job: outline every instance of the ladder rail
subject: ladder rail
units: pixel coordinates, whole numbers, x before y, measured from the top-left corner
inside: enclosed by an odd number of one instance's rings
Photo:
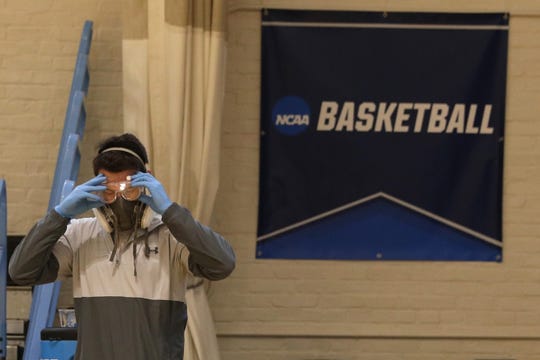
[[[86,120],[86,112],[84,100],[88,90],[89,82],[88,58],[92,37],[93,21],[86,20],[82,33],[67,107],[65,120],[49,202],[48,209],[53,209],[73,188],[79,174],[80,155],[79,144],[83,136]],[[61,282],[57,281],[53,283],[34,286],[28,331],[25,344],[23,360],[38,360],[41,356],[41,329],[53,325],[56,313],[56,308],[60,291]]]

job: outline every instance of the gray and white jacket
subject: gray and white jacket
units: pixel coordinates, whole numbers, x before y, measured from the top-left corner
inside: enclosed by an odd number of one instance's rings
[[[12,279],[21,285],[34,285],[73,277],[74,303],[78,325],[77,360],[153,360],[173,359],[179,360],[183,359],[184,331],[187,320],[185,297],[187,276],[192,275],[218,281],[228,276],[235,268],[235,254],[228,242],[219,234],[196,221],[187,209],[174,202],[161,217],[156,215],[147,229],[150,252],[144,255],[145,245],[141,242],[129,247],[128,234],[121,234],[116,261],[109,260],[113,247],[113,239],[96,218],[67,219],[52,210],[34,226],[15,250],[9,263],[9,272]]]

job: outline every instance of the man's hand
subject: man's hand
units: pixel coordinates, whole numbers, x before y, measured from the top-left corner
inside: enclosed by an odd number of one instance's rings
[[[68,195],[54,208],[57,213],[66,218],[72,218],[77,215],[85,212],[91,209],[99,207],[104,205],[104,203],[98,195],[93,192],[103,191],[107,188],[103,183],[106,179],[105,175],[99,174],[98,176],[74,188],[72,192]]]
[[[142,194],[139,199],[142,202],[150,206],[153,210],[159,214],[163,214],[168,207],[173,203],[169,198],[164,188],[160,182],[154,177],[149,173],[138,172],[137,174],[131,176],[131,187],[143,187],[147,188],[150,194]]]

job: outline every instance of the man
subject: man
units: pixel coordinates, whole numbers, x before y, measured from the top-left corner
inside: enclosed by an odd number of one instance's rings
[[[100,144],[93,166],[96,177],[78,186],[52,210],[34,226],[13,253],[9,266],[9,273],[14,281],[23,285],[32,285],[73,277],[74,304],[78,325],[78,341],[75,359],[156,360],[183,358],[184,334],[187,318],[185,301],[186,275],[191,274],[213,280],[224,279],[234,270],[235,256],[231,247],[223,237],[195,220],[187,209],[171,201],[160,182],[147,171],[148,158],[144,147],[136,137],[129,133],[109,138]],[[93,209],[95,217],[73,219],[78,215]]]

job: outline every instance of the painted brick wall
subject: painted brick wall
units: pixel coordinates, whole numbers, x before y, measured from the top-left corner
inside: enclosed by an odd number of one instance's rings
[[[540,181],[540,123],[536,117],[540,110],[540,2],[536,1],[332,1],[230,1],[226,100],[222,152],[222,180],[213,224],[231,239],[238,254],[238,267],[231,278],[213,285],[210,295],[224,359],[504,359],[540,359],[540,257],[540,198],[537,186]],[[260,56],[260,12],[261,7],[282,8],[393,11],[511,12],[504,184],[504,262],[500,264],[455,262],[359,262],[255,260],[258,183]]]
[[[91,71],[90,89],[86,102],[88,116],[86,132],[82,144],[83,155],[80,179],[89,177],[90,156],[96,142],[110,133],[115,133],[122,130],[121,79],[121,1],[71,0],[1,0],[0,8],[0,176],[6,180],[8,196],[8,233],[13,234],[24,234],[38,218],[44,214],[47,207],[65,115],[70,86],[82,28],[85,20],[92,20],[95,24],[89,64]]]

